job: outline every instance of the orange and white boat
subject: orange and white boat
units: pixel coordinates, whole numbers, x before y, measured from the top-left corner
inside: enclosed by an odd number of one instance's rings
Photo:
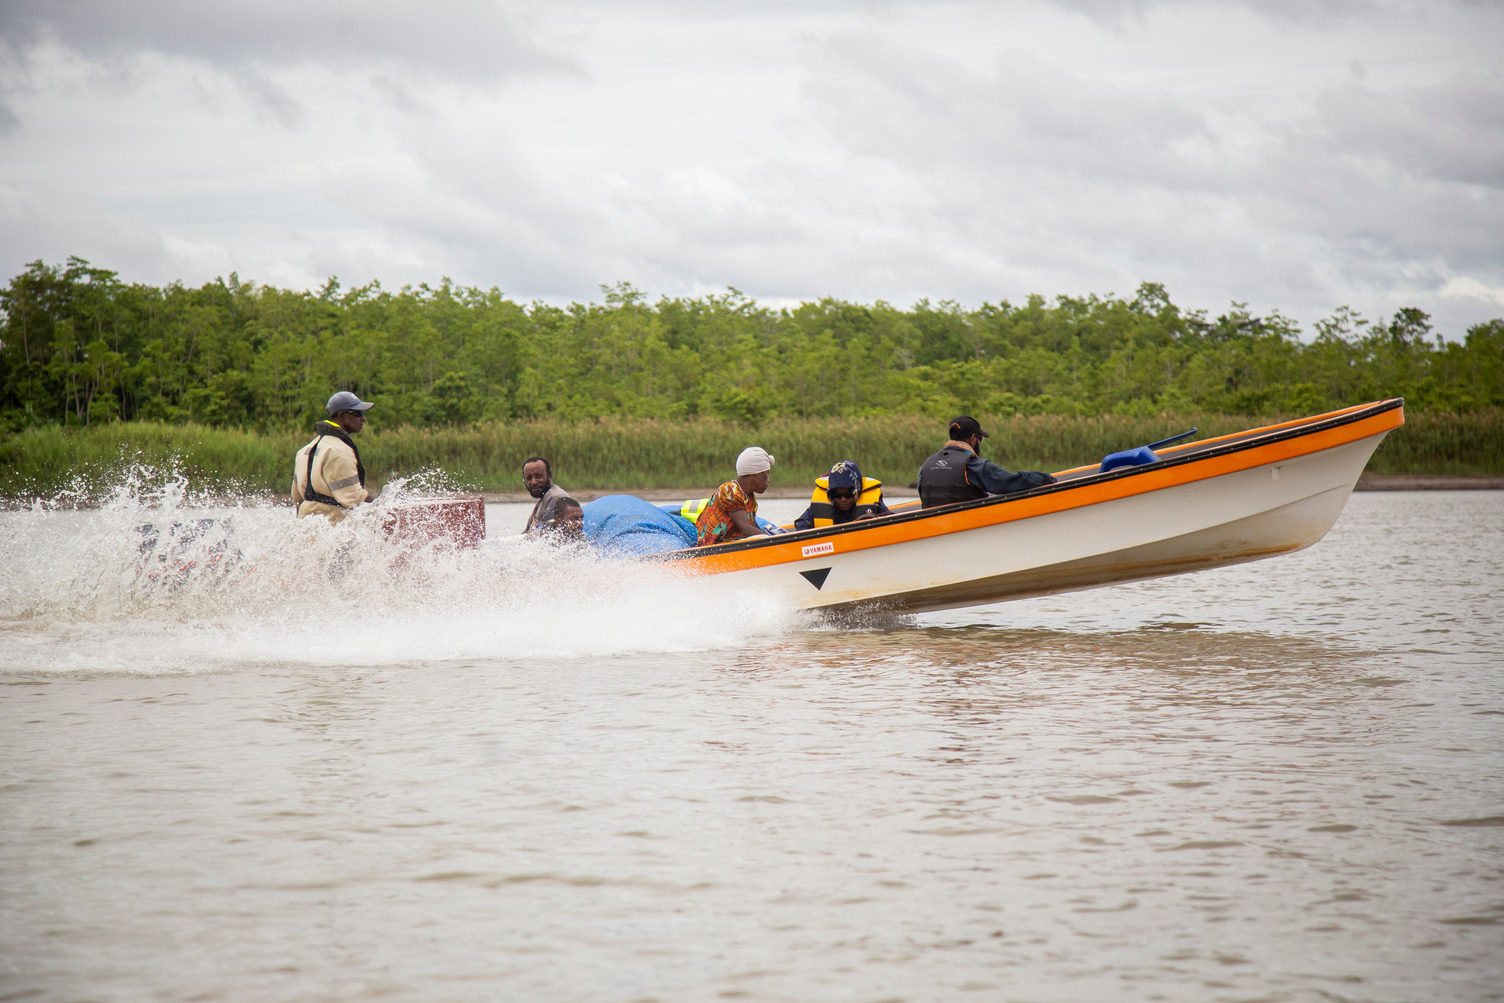
[[[928,611],[1064,592],[1220,567],[1298,551],[1319,541],[1335,522],[1372,453],[1388,433],[1403,424],[1403,399],[1392,398],[1307,418],[1148,452],[1149,462],[1104,471],[1096,465],[1057,472],[1056,483],[1013,494],[924,509],[913,503],[877,520],[655,555],[683,574],[726,576],[757,590],[774,590],[802,608],[880,607],[897,611]]]

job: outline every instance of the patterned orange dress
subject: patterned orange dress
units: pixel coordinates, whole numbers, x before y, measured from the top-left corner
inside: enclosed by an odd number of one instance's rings
[[[756,498],[743,490],[737,480],[731,480],[720,486],[696,520],[697,547],[732,541],[743,538],[743,534],[730,519],[730,513],[743,510],[754,523],[757,506]]]

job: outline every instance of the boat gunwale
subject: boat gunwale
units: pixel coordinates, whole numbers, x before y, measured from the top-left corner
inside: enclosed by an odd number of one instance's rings
[[[879,519],[714,545],[693,547],[641,556],[641,560],[664,562],[692,561],[796,543],[807,544],[829,538],[1022,501],[1118,481],[1168,469],[1198,463],[1335,429],[1403,408],[1403,397],[1391,397],[1367,404],[1176,446],[1179,455],[1163,457],[1155,462],[1078,475],[1017,492],[995,495],[907,512],[895,512]],[[816,555],[794,557],[777,563],[793,563]],[[1065,474],[1090,467],[1078,467],[1059,472]]]

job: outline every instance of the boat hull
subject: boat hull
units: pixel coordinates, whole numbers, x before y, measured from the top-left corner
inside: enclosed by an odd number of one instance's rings
[[[777,592],[798,606],[817,610],[873,606],[900,611],[927,611],[1053,594],[1236,564],[1300,550],[1320,540],[1335,522],[1374,449],[1403,418],[1398,406],[1326,428],[1317,416],[1308,429],[1281,427],[1220,448],[1190,443],[1184,456],[1111,476],[1064,472],[1062,483],[1011,498],[918,513],[887,528],[876,522],[854,532],[792,535],[749,545],[743,553],[676,562],[686,574],[713,574],[739,586]]]
[[[1042,563],[1028,564],[989,577],[964,579],[889,593],[885,606],[914,612],[1041,596],[1222,567],[1298,551],[1319,541],[1336,521],[1351,491],[1351,484],[1322,491],[1269,510],[1234,517],[1218,524],[1190,530],[1180,527],[1162,527],[1162,536],[1139,544],[1052,563],[1043,555],[1035,554],[1030,541],[1000,540],[1001,546],[1021,546]],[[1071,519],[1070,514],[1044,518],[1038,523],[1013,523],[1000,527],[1030,534],[1077,534],[1086,550],[1104,527],[1102,521]],[[1173,493],[1187,496],[1172,501],[1228,515],[1228,500],[1218,492],[1171,489]],[[1100,542],[1104,546],[1113,546],[1110,531]],[[855,597],[847,602],[857,603],[873,601]],[[1231,485],[1206,485],[1227,489]]]

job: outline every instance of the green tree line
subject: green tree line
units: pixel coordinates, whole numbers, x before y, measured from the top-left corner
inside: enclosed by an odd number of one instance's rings
[[[1132,297],[1042,297],[963,308],[958,303],[921,301],[908,308],[827,299],[774,310],[737,292],[651,301],[627,284],[603,288],[602,302],[561,306],[518,303],[497,290],[438,283],[389,291],[374,283],[346,290],[333,278],[317,293],[244,283],[235,274],[197,287],[123,283],[115,273],[73,257],[61,266],[35,261],[0,293],[0,431],[134,421],[280,431],[308,425],[335,388],[378,402],[380,425],[443,428],[522,419],[705,418],[737,421],[957,413],[1144,417],[1161,413],[1302,414],[1392,395],[1404,395],[1412,410],[1466,412],[1504,406],[1504,319],[1474,325],[1461,340],[1443,338],[1417,308],[1371,323],[1344,306],[1308,334],[1278,312],[1259,317],[1237,303],[1216,318],[1175,305],[1163,286],[1145,282]]]

